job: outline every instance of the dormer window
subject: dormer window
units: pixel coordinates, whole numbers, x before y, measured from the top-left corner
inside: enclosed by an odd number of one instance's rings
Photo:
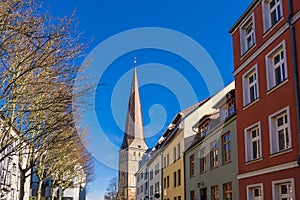
[[[236,111],[235,106],[235,97],[234,90],[230,91],[230,92],[226,94],[226,101],[225,105],[221,107],[220,112],[221,116],[221,120],[223,121],[235,114]]]
[[[205,137],[207,135],[209,128],[209,121],[206,121],[205,123],[199,126],[199,133],[201,138]]]

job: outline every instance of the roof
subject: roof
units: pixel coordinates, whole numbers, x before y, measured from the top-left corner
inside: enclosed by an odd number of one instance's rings
[[[160,149],[165,143],[168,139],[169,142],[170,136],[170,135],[174,135],[174,133],[176,133],[178,129],[178,125],[182,120],[183,118],[181,117],[185,117],[192,113],[195,110],[200,107],[208,101],[211,97],[209,97],[187,108],[176,114],[168,128],[165,131],[162,135],[163,141],[161,142],[158,141],[155,145],[154,147],[156,150],[156,151]]]
[[[259,0],[253,0],[253,1],[248,7],[246,10],[239,18],[231,28],[230,27],[229,33],[232,34],[243,20],[251,11],[252,13],[253,8],[257,7],[255,6],[261,1]]]
[[[131,147],[136,146],[134,147],[139,146],[145,149],[147,149],[148,148],[145,142],[144,137],[144,129],[143,125],[142,112],[140,96],[136,68],[136,60],[134,63],[134,67],[132,80],[130,94],[127,113],[126,119],[126,123],[125,128],[123,140],[121,147],[121,149],[127,149],[130,145]]]
[[[189,107],[184,110],[183,110],[179,113],[185,114],[185,115],[190,113],[196,109],[197,108],[201,106],[211,98],[212,97],[209,97],[205,99]]]

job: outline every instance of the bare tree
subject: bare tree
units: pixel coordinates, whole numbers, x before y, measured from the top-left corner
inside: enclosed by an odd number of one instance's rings
[[[8,156],[19,155],[20,183],[20,199],[24,199],[24,185],[26,178],[36,171],[30,169],[41,169],[47,167],[46,156],[47,152],[57,148],[61,145],[65,145],[69,142],[71,143],[78,133],[74,127],[75,120],[72,116],[76,111],[72,109],[72,102],[73,98],[81,98],[85,93],[86,89],[76,90],[78,93],[73,94],[73,85],[79,66],[74,64],[74,60],[78,58],[85,47],[79,40],[74,31],[75,24],[71,17],[59,19],[53,19],[47,14],[40,14],[39,9],[39,4],[32,0],[11,0],[1,2],[0,7],[0,109],[3,116],[1,123],[0,140],[0,153],[2,154],[0,162]],[[77,154],[62,158],[61,162],[65,161],[64,165],[67,166],[72,160],[70,159]],[[56,169],[62,170],[63,164],[58,162],[60,166]],[[5,151],[8,147],[13,147],[13,151]],[[90,161],[86,161],[86,163],[78,163],[82,166]]]
[[[115,200],[117,199],[118,185],[117,181],[117,177],[112,177],[114,178],[110,179],[109,184],[108,184],[104,198],[106,200]]]

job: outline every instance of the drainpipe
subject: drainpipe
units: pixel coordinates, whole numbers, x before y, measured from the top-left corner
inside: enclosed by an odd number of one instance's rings
[[[184,151],[183,156],[183,167],[184,171],[183,169],[184,175],[183,181],[184,179],[183,183],[184,181],[184,200],[186,199],[186,169],[185,171],[186,167],[185,164],[186,164],[185,160],[186,154]]]
[[[300,167],[300,108],[299,86],[299,79],[298,75],[297,58],[296,45],[295,34],[295,30],[294,26],[291,21],[291,20],[293,16],[293,7],[292,0],[289,0],[288,2],[289,12],[288,21],[292,43],[292,56],[293,60],[294,78],[294,82],[296,99],[296,106],[297,122],[298,140],[298,155],[297,162]]]

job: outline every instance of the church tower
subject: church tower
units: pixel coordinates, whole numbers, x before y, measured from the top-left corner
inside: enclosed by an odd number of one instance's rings
[[[119,164],[118,168],[119,172],[118,179],[118,186],[119,192],[118,194],[119,200],[136,200],[136,180],[134,176],[138,169],[138,163],[141,158],[148,148],[144,138],[144,130],[143,123],[141,106],[137,75],[136,68],[136,58],[134,64],[134,69],[129,100],[127,113],[125,130],[124,135],[123,141],[119,151]]]

